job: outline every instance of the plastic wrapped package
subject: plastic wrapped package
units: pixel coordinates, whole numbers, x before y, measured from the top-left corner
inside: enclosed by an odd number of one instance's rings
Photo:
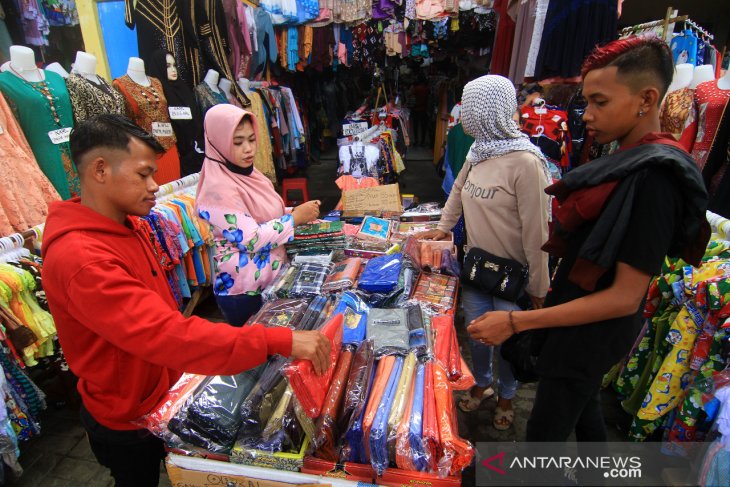
[[[461,378],[463,374],[461,367],[461,356],[454,326],[454,322],[452,317],[444,315],[437,315],[432,320],[432,324],[435,334],[435,354],[436,358],[443,366],[447,372],[450,381],[455,381]]]
[[[343,345],[359,345],[365,338],[366,332],[367,316],[370,308],[366,302],[358,296],[356,292],[352,291],[348,291],[342,294],[333,311],[334,314],[343,313]]]
[[[421,255],[421,247],[420,243],[415,236],[409,236],[406,240],[403,247],[403,251],[404,257],[406,261],[412,267],[419,270],[422,268]]]
[[[251,317],[246,324],[260,323],[267,327],[287,327],[293,330],[298,329],[304,315],[310,304],[310,300],[305,298],[293,299],[284,298],[270,301],[264,304],[260,311]]]
[[[272,283],[267,286],[262,293],[262,300],[265,302],[276,299],[279,297],[277,293],[281,289],[285,282],[288,274],[292,269],[289,263],[284,263],[281,267],[277,276]]]
[[[181,377],[151,411],[134,423],[143,428],[145,428],[164,441],[168,441],[172,435],[168,428],[168,423],[179,411],[185,403],[192,400],[194,393],[202,382],[206,380],[207,376],[196,374],[185,373]]]
[[[454,307],[458,283],[458,279],[455,277],[423,272],[422,272],[419,277],[413,292],[411,298],[421,302],[426,303],[442,312],[450,311]]]
[[[365,455],[366,461],[370,463],[370,448],[369,435],[379,407],[384,395],[392,372],[395,366],[397,357],[391,355],[381,358],[378,362],[369,397],[362,423],[362,442]]]
[[[294,409],[294,401],[285,397],[285,392],[280,400],[268,421],[281,426],[277,429],[268,429],[269,434],[266,438],[262,435],[245,436],[239,435],[235,448],[238,452],[239,457],[256,458],[256,450],[271,453],[300,453],[305,436],[304,432],[296,416]]]
[[[379,309],[375,308],[370,310],[367,321],[367,338],[373,340],[376,356],[380,356],[390,354],[405,354],[409,348],[409,336],[407,310],[403,309]]]
[[[347,379],[345,392],[341,411],[338,416],[338,431],[345,431],[348,427],[355,411],[364,409],[366,402],[369,384],[374,366],[374,359],[373,344],[371,340],[366,340],[360,344],[354,354],[352,364]]]
[[[298,329],[303,330],[312,330],[320,324],[319,317],[327,305],[328,298],[324,296],[318,296],[312,300],[312,301],[308,307],[301,321]]]
[[[366,453],[363,441],[364,433],[363,429],[365,416],[368,404],[373,391],[373,387],[377,368],[373,366],[366,377],[361,390],[364,392],[363,400],[357,404],[351,415],[350,420],[341,440],[342,448],[340,454],[340,463],[351,462],[363,464],[367,463]],[[371,352],[371,361],[373,356]]]
[[[313,263],[309,263],[299,266],[291,288],[288,293],[289,297],[314,297],[320,294],[322,286],[326,278],[330,271],[330,265],[325,265]]]
[[[427,362],[425,366],[423,402],[422,445],[424,457],[427,461],[427,467],[418,471],[436,472],[437,468],[437,461],[439,457],[440,438],[436,407],[434,385],[433,362]]]
[[[282,372],[289,359],[277,355],[270,360],[258,381],[242,403],[240,412],[242,423],[239,433],[239,437],[261,436],[263,430],[286,388],[287,384]]]
[[[395,460],[395,452],[396,436],[412,394],[413,383],[413,379],[417,363],[416,353],[410,352],[406,357],[398,384],[396,390],[393,402],[387,422],[387,432],[388,436],[387,440],[388,446],[389,458]]]
[[[395,433],[395,439],[389,436],[388,443],[389,453],[391,462],[395,463],[397,467],[406,470],[414,470],[412,455],[408,434],[411,423],[410,424],[413,407],[413,400],[415,392],[418,365],[416,365],[408,394],[406,398],[405,407],[403,414],[397,426]]]
[[[458,435],[458,427],[455,422],[456,415],[452,390],[446,372],[440,364],[434,363],[433,367],[434,397],[435,395],[436,413],[441,447],[443,454],[439,460],[438,465],[439,476],[444,477],[458,474],[472,462],[475,454],[474,448],[469,442]]]
[[[403,369],[404,360],[403,357],[398,356],[395,361],[380,403],[377,408],[369,433],[366,430],[367,444],[369,447],[371,464],[380,477],[388,466],[388,420],[394,403],[398,394],[398,388]]]
[[[298,266],[292,266],[294,265],[288,267],[285,272],[281,272],[275,284],[273,285],[270,293],[267,294],[272,297],[269,299],[286,298],[288,295],[290,289],[297,274]]]
[[[368,292],[383,293],[387,293],[393,291],[397,285],[400,274],[402,261],[402,253],[397,253],[372,259],[368,262],[359,280],[358,287]]]
[[[285,368],[284,373],[288,379],[297,398],[309,417],[316,418],[320,415],[321,409],[336,367],[342,342],[343,324],[343,318],[342,314],[337,314],[319,330],[329,339],[331,345],[330,356],[330,365],[327,371],[321,376],[316,374],[311,361],[298,358]]]
[[[201,390],[195,394],[194,398],[188,409],[187,420],[191,427],[217,443],[230,448],[234,442],[241,424],[240,408],[242,403],[257,382],[266,365],[265,364],[258,367],[233,376],[216,376]]]
[[[447,249],[443,249],[441,255],[441,261],[439,270],[443,274],[452,276],[459,277],[461,272],[460,266],[458,260],[451,251]]]
[[[314,437],[316,429],[316,426],[313,420],[306,413],[304,409],[296,398],[295,396],[293,399],[294,407],[294,411],[297,418],[303,430],[305,435],[310,438]]]
[[[402,458],[398,466],[405,469],[426,472],[430,470],[431,460],[428,451],[425,447],[423,439],[424,430],[423,429],[424,398],[425,394],[425,364],[419,363],[416,370],[411,407],[409,426],[407,434],[407,446],[410,450],[410,455],[406,458]]]
[[[351,257],[337,264],[327,278],[322,287],[322,292],[337,292],[347,290],[353,287],[358,276],[360,268],[362,264],[362,259],[355,257]]]
[[[415,352],[418,357],[426,356],[428,352],[428,346],[421,308],[418,304],[410,303],[406,305],[409,333],[409,349]]]
[[[345,349],[340,355],[329,390],[325,399],[321,414],[317,420],[315,433],[312,437],[312,444],[315,456],[329,461],[338,462],[339,456],[336,447],[336,441],[339,436],[337,429],[338,418],[347,387],[347,381],[353,361],[354,353],[352,349]]]

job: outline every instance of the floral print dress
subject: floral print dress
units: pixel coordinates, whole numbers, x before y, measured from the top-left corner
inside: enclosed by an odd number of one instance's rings
[[[285,214],[279,218],[259,224],[250,215],[223,208],[201,207],[198,215],[211,225],[214,236],[214,294],[220,296],[247,294],[253,296],[258,295],[275,279],[287,260],[284,244],[292,240],[294,235],[294,221],[292,215]]]

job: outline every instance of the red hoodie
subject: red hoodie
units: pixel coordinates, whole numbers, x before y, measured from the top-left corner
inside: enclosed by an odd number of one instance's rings
[[[85,407],[98,422],[111,429],[130,430],[140,428],[130,422],[149,412],[181,375],[182,371],[207,375],[233,375],[263,363],[269,354],[291,355],[292,333],[288,328],[266,328],[261,325],[239,328],[194,317],[186,318],[178,311],[163,270],[154,255],[153,250],[143,235],[82,205],[76,199],[51,204],[45,227],[43,246],[44,265],[42,275],[49,305],[55,320],[61,345],[71,369],[79,377],[78,388]],[[134,226],[129,218],[126,224]]]

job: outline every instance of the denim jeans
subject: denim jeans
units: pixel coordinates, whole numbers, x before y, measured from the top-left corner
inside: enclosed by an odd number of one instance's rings
[[[243,326],[247,320],[261,309],[262,305],[262,297],[259,295],[253,296],[242,294],[240,295],[221,296],[215,295],[216,302],[227,323],[233,326]]]
[[[514,377],[509,363],[502,358],[499,352],[501,346],[489,346],[473,339],[469,338],[474,370],[473,373],[478,387],[487,387],[493,384],[493,360],[494,350],[497,349],[497,361],[499,368],[499,375],[497,385],[497,390],[500,398],[511,400],[516,394],[518,383]],[[490,311],[505,311],[521,309],[514,303],[496,298],[466,284],[462,289],[462,305],[464,312],[466,327],[473,320]]]

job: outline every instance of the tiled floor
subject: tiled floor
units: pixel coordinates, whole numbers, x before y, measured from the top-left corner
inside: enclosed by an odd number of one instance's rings
[[[60,409],[50,408],[41,416],[42,434],[31,441],[22,443],[20,461],[25,471],[21,478],[5,485],[22,487],[67,486],[113,486],[113,480],[106,469],[97,464],[86,440],[84,431],[78,420],[78,410],[75,406]],[[527,419],[535,396],[534,384],[521,387],[514,402],[515,414],[514,427],[502,433],[491,427],[493,412],[497,402],[493,399],[486,401],[479,410],[469,415],[459,412],[460,431],[471,441],[517,441],[524,438]],[[402,192],[413,193],[423,201],[443,200],[440,180],[437,176],[431,160],[430,152],[422,148],[411,150],[406,162],[407,170],[401,177]],[[308,170],[311,198],[323,199],[323,209],[328,210],[334,207],[339,197],[339,191],[334,184],[335,163],[331,156]],[[617,407],[616,400],[606,393],[604,408],[605,418],[610,430],[610,439],[621,440],[626,417]],[[197,313],[210,319],[221,320],[213,299],[209,299],[198,308]],[[473,466],[464,473],[463,486],[474,485],[474,471]],[[169,480],[163,470],[159,486],[170,487]],[[461,344],[466,344],[466,336],[463,326],[458,326]],[[471,359],[467,346],[461,346],[467,361]]]

